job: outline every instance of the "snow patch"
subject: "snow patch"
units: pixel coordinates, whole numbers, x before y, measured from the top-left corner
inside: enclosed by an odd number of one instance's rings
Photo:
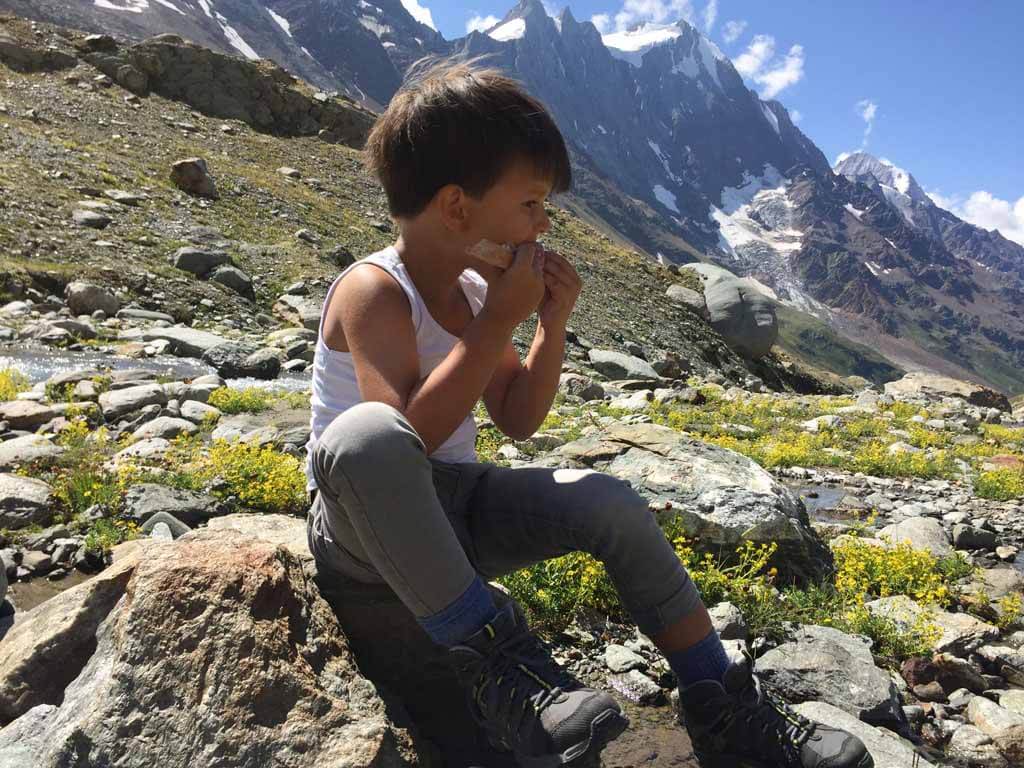
[[[860,220],[863,215],[865,211],[860,209],[858,209],[851,204],[848,203],[843,206],[847,211],[853,215],[859,220]]]
[[[226,18],[218,12],[215,12],[216,19],[220,25],[224,34],[230,45],[240,52],[242,55],[251,60],[257,60],[261,58],[258,54],[241,36],[228,22]]]
[[[645,51],[658,44],[677,38],[682,34],[682,30],[674,24],[665,25],[646,23],[634,29],[602,35],[602,40],[606,47],[613,48],[623,52],[635,52]]]
[[[648,138],[648,144],[661,163],[665,171],[667,177],[671,180],[677,183],[681,183],[680,179],[671,171],[666,157],[658,144]]]
[[[755,176],[745,172],[740,186],[723,188],[720,199],[721,207],[710,206],[709,215],[719,226],[719,249],[734,260],[737,273],[755,273],[772,287],[782,302],[820,317],[829,315],[828,308],[807,294],[794,277],[791,261],[801,247],[804,233],[793,226],[794,204],[788,198],[788,180],[769,164],[765,164],[761,176]]]
[[[761,109],[769,123],[770,123],[776,134],[781,135],[779,122],[777,117],[767,104],[761,101]]]
[[[675,195],[661,185],[655,185],[652,189],[653,192],[658,201],[663,205],[676,213],[680,213],[677,207]]]
[[[290,25],[287,19],[279,15],[269,8],[266,8],[268,12],[280,28],[290,37],[292,37],[292,33],[290,31]]]
[[[908,223],[916,226],[914,221],[912,199],[906,194],[900,191],[896,188],[885,184],[879,183],[879,187],[890,204],[894,206]]]
[[[879,273],[879,267],[874,262],[870,261],[866,261],[865,265],[873,275],[877,277]]]
[[[304,46],[300,46],[301,50],[308,56],[311,58],[314,58],[310,52]]]
[[[603,134],[607,134],[608,132],[607,131],[602,124],[597,124],[597,129]]]
[[[360,24],[379,38],[383,35],[391,32],[391,28],[389,26],[379,23],[377,19],[362,14],[359,18]]]
[[[96,6],[108,10],[122,11],[134,13],[141,13],[149,8],[149,4],[148,0],[94,0]]]
[[[748,171],[744,171],[742,184],[738,187],[727,187],[722,190],[721,197],[721,208],[727,215],[731,215],[739,210],[743,206],[749,204],[760,191],[766,189],[784,189],[787,181],[777,169],[770,164],[764,164],[762,176],[758,177],[751,175]]]
[[[525,19],[521,18],[516,18],[498,26],[487,33],[492,38],[499,41],[509,41],[522,38],[525,34],[526,24]]]
[[[156,0],[157,3],[174,11],[184,16],[188,15],[169,0]]]
[[[206,15],[210,18],[214,18],[211,5],[209,0],[197,0],[200,6],[204,11]]]
[[[391,48],[396,47],[396,43],[389,41],[386,41],[382,42],[382,47],[386,48]]]

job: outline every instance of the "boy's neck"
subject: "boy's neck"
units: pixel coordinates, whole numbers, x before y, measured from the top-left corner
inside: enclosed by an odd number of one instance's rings
[[[394,246],[418,290],[427,299],[448,300],[458,285],[458,279],[461,274],[471,263],[471,258],[458,250],[452,251],[439,244],[443,239],[432,233],[417,232],[404,227]]]

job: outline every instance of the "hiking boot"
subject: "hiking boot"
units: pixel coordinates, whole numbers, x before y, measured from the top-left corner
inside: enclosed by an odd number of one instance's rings
[[[613,698],[606,693],[587,688],[557,665],[537,638],[529,632],[524,616],[513,601],[503,607],[491,622],[463,643],[449,650],[461,684],[466,687],[470,709],[475,719],[485,730],[492,745],[512,752],[519,764],[528,768],[551,768],[577,762],[596,755],[628,726],[628,721]]]
[[[873,759],[859,739],[845,731],[813,722],[796,713],[776,694],[768,689],[753,672],[753,660],[745,652],[742,658],[733,657],[721,683],[711,680],[698,682],[680,690],[680,707],[698,761],[703,768],[874,768]]]

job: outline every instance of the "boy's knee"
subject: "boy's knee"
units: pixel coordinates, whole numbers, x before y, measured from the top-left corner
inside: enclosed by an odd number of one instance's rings
[[[415,455],[417,451],[425,456],[423,443],[404,415],[400,411],[385,403],[373,401],[365,401],[350,407],[333,420],[317,441],[315,452],[341,462],[352,461],[362,464],[380,465],[404,460]]]
[[[617,529],[636,530],[637,525],[654,519],[647,502],[628,482],[608,474],[596,472],[586,480],[591,486],[591,494],[595,501],[591,514],[595,519],[595,523],[600,527],[606,526]]]

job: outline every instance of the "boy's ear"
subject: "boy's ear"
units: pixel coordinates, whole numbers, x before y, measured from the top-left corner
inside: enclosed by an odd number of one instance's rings
[[[436,194],[435,201],[443,223],[450,231],[462,232],[470,225],[471,201],[463,188],[455,184],[450,184],[441,188]]]

